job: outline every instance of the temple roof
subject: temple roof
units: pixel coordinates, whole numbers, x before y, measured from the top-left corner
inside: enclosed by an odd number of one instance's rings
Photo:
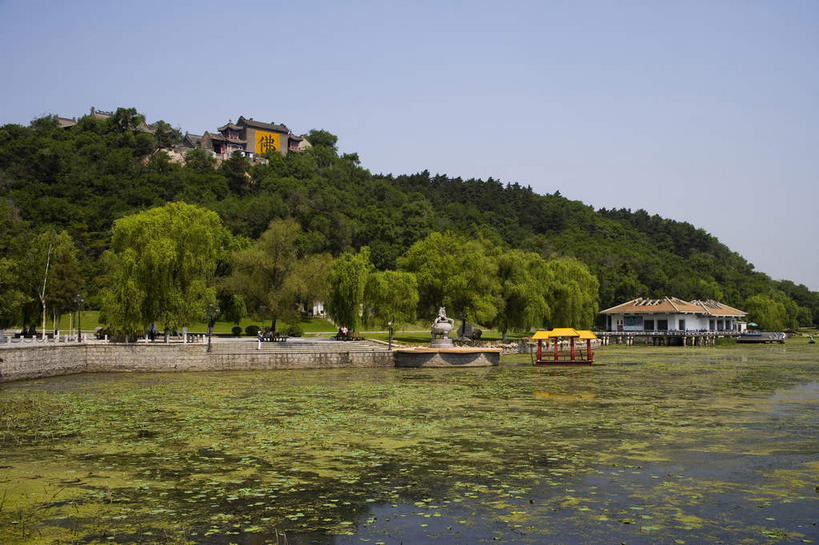
[[[235,124],[231,122],[229,122],[223,126],[216,129],[221,132],[230,129],[238,131],[242,130],[243,127],[239,125]]]
[[[230,139],[221,134],[217,133],[209,133],[205,132],[211,140],[230,143],[242,144],[246,144],[246,140],[240,139]]]
[[[289,133],[289,129],[285,125],[281,125],[272,123],[266,123],[258,121],[252,119],[247,119],[242,116],[241,115],[237,122],[241,125],[257,128],[269,130],[278,132]]]
[[[57,117],[56,119],[57,123],[60,128],[68,128],[73,126],[77,124],[76,119],[72,119],[61,117]]]

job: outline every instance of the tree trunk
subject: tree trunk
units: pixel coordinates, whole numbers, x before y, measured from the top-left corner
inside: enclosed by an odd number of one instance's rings
[[[41,291],[39,294],[42,310],[42,340],[45,340],[46,336],[45,332],[46,326],[46,306],[45,299],[47,280],[48,272],[50,264],[50,258],[52,253],[53,247],[51,243],[48,249],[47,260],[44,275],[43,286]]]
[[[502,334],[502,342],[505,343],[507,342],[507,330],[508,329],[504,328]]]
[[[46,340],[46,307],[44,299],[41,301],[42,311],[42,330],[41,334],[42,340]]]
[[[276,332],[277,318],[273,318],[272,320],[271,327],[271,331],[274,335]]]

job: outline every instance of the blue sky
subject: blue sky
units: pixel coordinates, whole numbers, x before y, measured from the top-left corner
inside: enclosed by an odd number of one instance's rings
[[[819,189],[819,2],[632,2],[199,2],[49,2],[0,0],[0,123],[25,123],[44,114],[81,115],[90,110],[134,106],[151,121],[163,119],[189,132],[202,133],[240,116],[285,123],[297,133],[323,127],[338,135],[342,152],[358,152],[364,166],[375,172],[410,173],[423,170],[468,178],[491,178],[528,185],[540,193],[560,193],[596,207],[641,209],[701,226],[774,278],[788,278],[819,291]]]

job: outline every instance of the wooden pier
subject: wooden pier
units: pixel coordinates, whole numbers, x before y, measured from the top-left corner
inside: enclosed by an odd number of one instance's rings
[[[644,344],[658,346],[713,346],[718,338],[739,338],[740,332],[736,331],[639,331],[635,332],[616,331],[612,332],[595,332],[602,345],[617,344],[633,345],[638,344]]]

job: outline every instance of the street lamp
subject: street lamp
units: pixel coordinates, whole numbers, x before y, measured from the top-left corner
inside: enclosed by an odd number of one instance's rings
[[[219,312],[218,306],[211,302],[212,303],[208,303],[207,313],[209,321],[208,322],[208,343],[207,352],[212,352],[212,347],[211,341],[213,330],[214,322],[214,318]]]
[[[388,324],[389,342],[389,347],[388,347],[391,351],[392,347],[393,335],[393,322],[389,320]]]
[[[82,342],[81,333],[81,309],[84,302],[84,298],[82,297],[80,293],[77,293],[74,299],[74,301],[77,307],[77,338],[78,342]]]

